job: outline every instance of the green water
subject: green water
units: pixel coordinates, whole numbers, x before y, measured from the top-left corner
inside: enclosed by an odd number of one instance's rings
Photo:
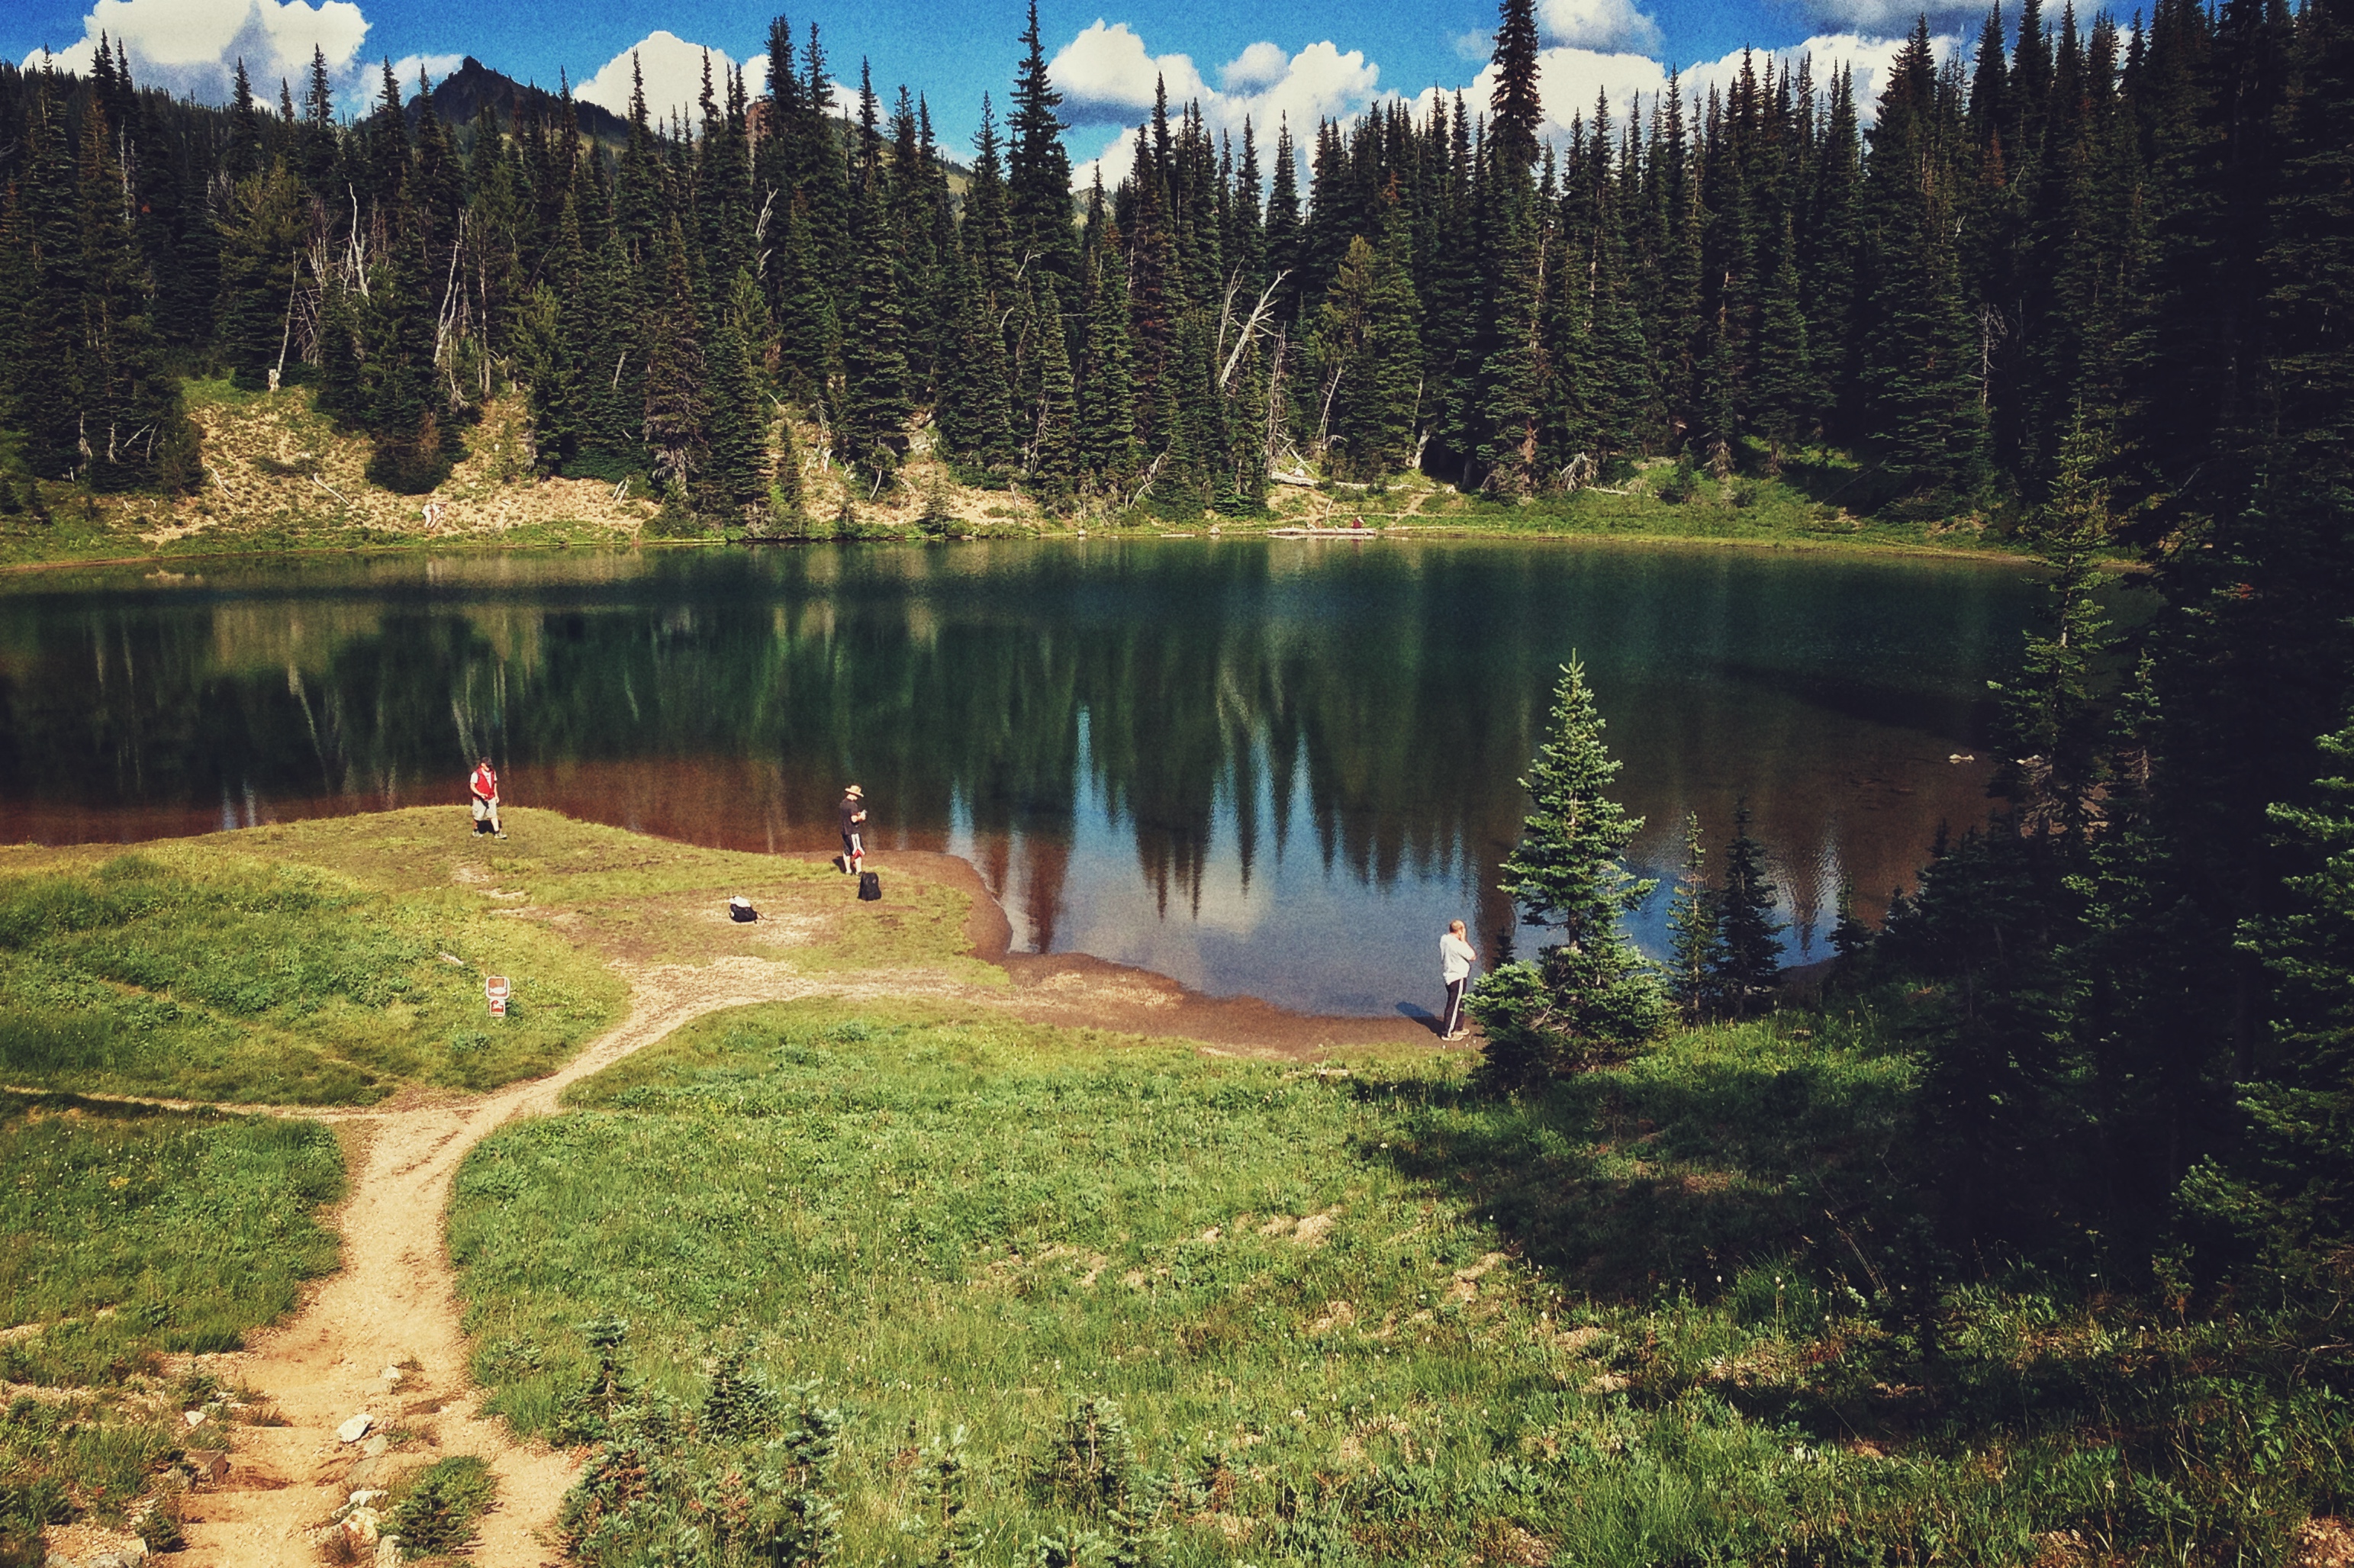
[[[1564,543],[1196,540],[590,555],[346,557],[20,577],[0,588],[0,841],[117,841],[419,803],[460,802],[470,758],[488,747],[505,775],[507,799],[704,844],[792,852],[831,849],[833,799],[852,778],[867,788],[879,846],[947,849],[972,859],[1008,907],[1018,946],[1139,963],[1217,994],[1247,993],[1307,1010],[1376,1014],[1432,1005],[1438,931],[1461,916],[1490,951],[1511,914],[1489,888],[1526,804],[1515,783],[1539,737],[1556,665],[1576,649],[1599,694],[1630,808],[1649,818],[1637,857],[1664,870],[1689,808],[1721,843],[1737,794],[1749,796],[1781,885],[1793,958],[1817,956],[1841,876],[1852,876],[1869,914],[1910,876],[1942,820],[1961,826],[1983,813],[1985,683],[2011,659],[2036,594],[2017,565]]]

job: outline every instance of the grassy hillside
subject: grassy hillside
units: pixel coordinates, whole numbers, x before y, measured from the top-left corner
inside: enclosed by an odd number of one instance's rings
[[[621,985],[538,925],[496,920],[477,895],[458,888],[397,895],[331,871],[252,855],[217,842],[156,846],[88,867],[8,876],[12,856],[0,868],[0,1070],[10,1084],[228,1101],[317,1104],[367,1102],[410,1080],[478,1089],[548,1071],[617,1012]],[[483,974],[508,972],[519,995],[509,1017],[494,1025],[485,1017]]]
[[[366,440],[339,433],[314,412],[308,388],[248,393],[217,379],[188,384],[188,408],[204,432],[206,482],[189,497],[90,496],[61,484],[41,486],[42,508],[0,514],[0,565],[325,548],[533,548],[631,545],[670,533],[642,474],[623,482],[535,478],[523,399],[511,393],[489,401],[480,422],[462,431],[469,455],[430,496],[398,496],[366,481]],[[1261,515],[1224,517],[1154,498],[1129,507],[1115,497],[1063,515],[1045,513],[1016,489],[974,485],[938,457],[931,428],[917,428],[898,485],[879,495],[852,482],[823,450],[824,431],[806,422],[794,428],[802,466],[802,518],[762,524],[769,534],[844,538],[960,537],[1095,531],[1253,533],[1281,526],[1367,524],[1413,533],[1664,537],[1816,547],[1980,549],[2011,547],[2005,533],[1977,514],[1911,515],[1890,500],[1884,475],[1834,450],[1794,456],[1776,479],[1745,475],[1720,482],[1660,459],[1622,485],[1516,504],[1469,494],[1415,472],[1382,484],[1273,485]]]
[[[461,1171],[451,1222],[483,1379],[518,1425],[606,1445],[567,1512],[579,1562],[643,1563],[689,1523],[746,1549],[839,1537],[848,1562],[2031,1563],[2276,1561],[2302,1518],[2349,1497],[2342,1409],[2242,1324],[2188,1324],[2138,1289],[2018,1274],[1967,1287],[1927,1271],[1900,1219],[1912,1067],[1872,1012],[1702,1030],[1532,1100],[1469,1095],[1457,1058],[1373,1055],[1307,1070],[918,1010],[798,1005],[717,1015],[575,1089],[571,1114],[499,1133]]]
[[[785,957],[809,971],[921,965],[966,980],[1002,983],[1002,972],[967,959],[965,893],[911,876],[884,906],[858,906],[852,885],[822,865],[670,843],[535,810],[508,811],[508,841],[474,837],[462,810],[425,808],[253,829],[115,852],[103,847],[0,849],[0,1085],[236,1102],[320,1105],[375,1102],[407,1083],[478,1091],[550,1071],[621,1015],[627,983],[610,965],[704,960],[737,950]],[[770,918],[759,927],[730,927],[720,911],[736,893],[751,895]],[[514,999],[504,1021],[488,1019],[482,987],[493,972],[509,978]]]

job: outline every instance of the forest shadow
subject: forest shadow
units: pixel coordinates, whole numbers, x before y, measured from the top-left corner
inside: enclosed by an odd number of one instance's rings
[[[1506,1097],[1450,1084],[1365,1084],[1360,1093],[1390,1101],[1398,1121],[1387,1148],[1368,1152],[1409,1176],[1469,1199],[1518,1255],[1597,1298],[1633,1303],[1682,1291],[1702,1301],[1723,1295],[1744,1266],[1833,1244],[1839,1226],[1900,1186],[1891,1160],[1905,1122],[1907,1096],[1900,1075],[1883,1065],[1837,1058],[1776,1065],[1660,1056]]]

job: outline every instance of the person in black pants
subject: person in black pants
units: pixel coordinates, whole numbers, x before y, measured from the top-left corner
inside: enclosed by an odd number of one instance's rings
[[[854,874],[861,871],[864,855],[864,824],[866,820],[863,789],[854,783],[849,785],[838,807],[843,845],[842,864],[844,873]]]

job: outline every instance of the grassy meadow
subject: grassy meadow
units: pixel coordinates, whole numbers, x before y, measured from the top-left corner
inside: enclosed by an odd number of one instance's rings
[[[551,1071],[622,1014],[628,987],[612,963],[698,962],[735,950],[782,958],[811,972],[919,965],[964,981],[1002,984],[1003,973],[967,957],[964,892],[911,878],[887,904],[862,909],[848,881],[821,864],[673,844],[540,811],[509,811],[510,840],[475,839],[461,810],[414,809],[151,843],[125,854],[99,848],[0,850],[0,1086],[251,1104],[371,1104],[409,1083],[479,1091]],[[771,923],[733,929],[720,914],[726,896],[755,894]],[[482,987],[491,972],[509,977],[514,994],[504,1020],[488,1019]]]
[[[1965,1287],[1926,1269],[1904,1216],[1911,1065],[1875,1011],[1708,1028],[1531,1099],[1470,1094],[1460,1057],[1378,1053],[1306,1068],[933,1012],[801,1003],[716,1015],[573,1089],[568,1114],[501,1131],[461,1171],[450,1223],[482,1379],[517,1426],[604,1446],[567,1511],[578,1562],[650,1563],[690,1530],[714,1562],[834,1546],[844,1562],[1143,1563],[1460,1561],[1530,1563],[2276,1562],[2298,1520],[2349,1495],[2344,1414],[2241,1325],[2186,1326],[2144,1295],[2026,1274]]]
[[[559,938],[535,926],[495,919],[460,890],[398,895],[334,872],[207,846],[157,845],[89,866],[10,877],[0,867],[0,1067],[13,1085],[253,1103],[323,1104],[371,1102],[408,1080],[476,1090],[549,1071],[616,1012],[621,987]],[[488,1023],[481,993],[486,964],[514,970],[519,1001],[502,1026]]]

